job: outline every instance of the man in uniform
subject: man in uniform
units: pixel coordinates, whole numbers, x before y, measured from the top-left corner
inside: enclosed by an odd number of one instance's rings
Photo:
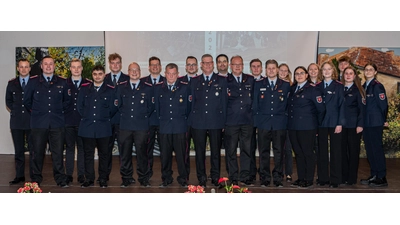
[[[128,66],[128,73],[131,80],[122,82],[119,84],[117,92],[119,111],[121,114],[119,139],[121,144],[120,155],[120,172],[122,179],[121,187],[127,187],[136,181],[133,176],[132,153],[133,143],[135,143],[138,179],[141,185],[145,187],[150,187],[149,178],[147,149],[148,145],[150,117],[154,110],[154,91],[151,83],[144,82],[140,80],[141,74],[140,67],[135,61]]]
[[[272,141],[272,145],[274,157],[274,169],[272,170],[273,182],[276,187],[283,187],[282,180],[283,172],[281,156],[283,154],[286,137],[286,133],[287,118],[286,111],[287,99],[290,88],[290,84],[287,82],[282,80],[277,77],[278,71],[278,64],[276,60],[271,59],[266,62],[266,72],[267,78],[263,78],[255,82],[254,89],[254,99],[253,103],[254,119],[254,126],[258,128],[258,139],[260,166],[260,178],[262,186],[269,186],[271,181],[270,160],[270,147]]]
[[[228,85],[228,96],[225,132],[225,146],[227,157],[226,156],[227,161],[229,178],[233,184],[238,184],[239,179],[244,185],[250,185],[254,183],[250,178],[250,168],[251,162],[250,151],[251,140],[253,132],[253,126],[252,107],[253,93],[254,77],[243,73],[243,60],[241,56],[236,55],[231,58],[230,65],[232,73],[228,75],[227,81]],[[238,143],[239,141],[240,155],[240,171],[239,169],[237,159],[237,151]]]
[[[228,56],[224,54],[219,54],[216,58],[217,70],[219,75],[226,77],[228,77],[228,76],[229,63]]]
[[[70,103],[70,91],[66,83],[65,79],[54,74],[55,66],[54,59],[50,56],[46,56],[42,59],[41,66],[43,74],[35,78],[31,78],[25,92],[24,99],[24,104],[26,108],[31,115],[31,136],[33,145],[32,168],[32,181],[36,182],[40,185],[43,179],[42,174],[43,164],[46,146],[49,140],[50,147],[53,164],[53,172],[54,178],[58,186],[63,187],[68,187],[64,167],[63,157],[65,133],[65,122],[64,113]]]
[[[211,175],[212,182],[215,186],[219,186],[218,181],[220,177],[220,170],[222,135],[222,130],[225,126],[227,97],[227,83],[226,78],[213,72],[214,66],[213,57],[209,54],[203,54],[201,61],[202,74],[193,78],[191,81],[191,88],[193,97],[192,108],[190,119],[194,139],[197,177],[200,185],[204,187],[206,186],[207,178],[205,165],[206,145],[207,136],[209,137],[211,154]]]
[[[156,139],[157,139],[157,143],[159,143],[159,121],[156,115],[156,111],[151,115],[150,120],[150,130],[149,134],[148,155],[148,165],[150,177],[150,179],[153,174],[153,159],[155,144]],[[143,82],[149,83],[152,84],[154,88],[156,84],[164,81],[165,78],[160,74],[162,69],[161,64],[161,62],[159,58],[155,56],[153,56],[149,58],[149,65],[148,69],[150,73],[150,75],[141,79],[142,83]]]
[[[73,182],[73,176],[75,160],[75,145],[77,149],[77,156],[78,182],[82,184],[85,180],[84,157],[83,143],[81,137],[78,136],[78,130],[81,117],[77,109],[77,99],[80,87],[84,84],[93,82],[90,80],[82,77],[82,71],[83,69],[81,60],[76,58],[71,60],[70,65],[71,76],[66,81],[71,94],[71,103],[67,108],[65,112],[65,141],[66,149],[65,166],[67,178],[67,183]]]
[[[162,83],[155,86],[155,105],[157,116],[160,120],[160,147],[161,159],[162,183],[159,187],[166,187],[173,182],[172,159],[172,152],[174,151],[178,169],[178,175],[177,180],[181,187],[187,188],[187,179],[188,177],[185,160],[188,158],[189,150],[187,143],[187,121],[191,107],[191,101],[192,97],[190,93],[190,87],[187,82],[180,81],[177,79],[179,74],[177,64],[171,63],[166,66],[165,72],[166,80]]]
[[[31,69],[29,61],[26,59],[19,59],[18,62],[17,69],[19,73],[19,76],[9,81],[6,90],[6,104],[7,108],[10,113],[10,125],[11,133],[14,145],[15,155],[14,154],[16,175],[13,181],[8,182],[10,185],[19,183],[25,181],[25,145],[30,153],[29,156],[30,161],[29,165],[30,169],[29,168],[30,174],[32,171],[31,169],[32,165],[31,159],[32,157],[32,146],[30,136],[30,116],[23,104],[23,99],[25,88],[28,83],[30,78],[30,73],[29,75]]]
[[[77,101],[78,111],[82,118],[79,127],[78,135],[82,137],[84,149],[85,173],[85,182],[80,186],[83,188],[89,187],[94,185],[95,172],[94,169],[94,156],[95,148],[97,147],[99,158],[98,166],[99,180],[99,184],[101,188],[106,188],[110,172],[108,168],[109,159],[110,155],[108,146],[109,140],[112,135],[111,119],[118,110],[118,101],[116,97],[114,86],[105,83],[105,74],[104,67],[97,65],[92,70],[93,83],[87,83],[81,86]]]
[[[108,56],[109,66],[111,72],[107,74],[104,80],[105,83],[112,86],[117,87],[117,85],[121,82],[129,80],[129,76],[121,72],[122,66],[122,57],[117,53],[113,53]],[[111,173],[112,167],[112,156],[115,140],[117,141],[117,145],[119,150],[121,148],[119,140],[118,141],[119,131],[120,113],[118,112],[112,117],[111,121],[112,127],[112,135],[110,139],[109,138],[108,151],[109,156],[108,169],[108,173]],[[107,176],[107,180],[109,179]]]

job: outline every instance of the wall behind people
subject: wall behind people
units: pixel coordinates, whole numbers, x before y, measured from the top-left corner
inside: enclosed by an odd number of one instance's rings
[[[295,67],[299,65],[307,65],[311,62],[315,62],[318,36],[318,31],[117,31],[105,31],[105,49],[106,55],[116,52],[122,56],[124,65],[128,65],[132,61],[138,62],[142,68],[148,68],[148,59],[152,56],[156,56],[160,58],[163,65],[171,62],[176,63],[179,67],[179,71],[185,71],[185,60],[187,56],[192,55],[199,59],[203,54],[208,53],[215,57],[219,54],[223,53],[230,57],[234,55],[241,55],[244,60],[244,65],[243,72],[250,73],[249,63],[252,59],[257,58],[264,62],[269,59],[274,59],[281,63],[287,63],[290,67]],[[123,72],[126,72],[127,66],[123,66]],[[143,73],[142,77],[148,75],[148,73]],[[182,76],[186,74],[179,74]]]
[[[76,31],[48,32],[32,31],[34,32],[23,31],[14,32],[0,31],[0,70],[2,74],[0,77],[0,103],[2,107],[0,111],[0,154],[12,154],[14,153],[12,140],[9,125],[10,116],[5,105],[5,92],[8,81],[14,77],[16,73],[16,67],[15,54],[16,47],[53,47],[76,46],[104,46],[104,32],[80,32]]]

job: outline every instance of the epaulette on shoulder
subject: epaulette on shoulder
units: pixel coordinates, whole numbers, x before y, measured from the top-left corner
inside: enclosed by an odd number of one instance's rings
[[[161,81],[157,83],[154,85],[158,85],[163,84],[163,81]]]
[[[148,86],[152,87],[152,84],[147,82],[144,82],[144,84],[146,84]]]
[[[310,82],[310,86],[316,87],[315,86],[318,84],[311,83]]]
[[[187,85],[188,83],[189,82],[180,81],[180,83]]]
[[[285,82],[290,83],[289,81],[281,79],[281,80]]]
[[[11,79],[10,78],[9,82],[13,81],[17,78],[15,77]]]
[[[81,84],[81,87],[83,87],[91,85],[91,83],[85,83]]]
[[[113,85],[107,84],[107,86],[114,89],[115,87]]]
[[[33,75],[35,76],[30,76],[30,79],[33,79],[38,77],[38,75]]]
[[[337,83],[343,84],[341,81],[335,80]]]
[[[195,79],[201,76],[202,75],[197,75],[195,76],[194,76],[190,79]]]
[[[259,82],[264,80],[266,78],[262,77],[258,80],[255,81],[258,82]]]
[[[374,82],[378,84],[380,84],[380,82],[378,80],[374,79]]]
[[[85,78],[85,80],[92,83],[93,81],[87,78]]]
[[[318,82],[314,84],[317,85],[321,83],[322,81]]]
[[[119,82],[120,85],[123,84],[127,83],[128,81],[127,80],[125,81]]]
[[[227,75],[226,75],[219,74],[217,75],[225,78],[229,76]]]

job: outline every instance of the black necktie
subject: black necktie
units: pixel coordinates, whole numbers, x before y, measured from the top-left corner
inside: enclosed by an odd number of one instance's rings
[[[50,77],[47,77],[47,82],[50,83]]]
[[[117,83],[116,76],[117,75],[113,75],[114,79],[113,77],[113,84],[115,87]]]
[[[209,81],[209,76],[206,76],[206,83],[210,82]]]
[[[346,87],[345,86],[344,91],[348,91],[348,87]]]
[[[328,83],[325,83],[325,88],[329,87],[328,86]]]
[[[99,86],[94,86],[95,90],[98,91],[99,90]]]
[[[134,83],[132,83],[132,89],[134,90],[136,86],[136,84]]]
[[[297,88],[295,92],[298,92],[300,90],[300,86],[297,86]]]
[[[156,84],[157,79],[155,78],[153,78],[153,84]]]
[[[271,81],[271,90],[275,89],[274,88],[274,83],[275,82]]]
[[[240,77],[237,77],[237,81],[240,85]]]
[[[22,80],[22,85],[21,86],[23,90],[24,90],[24,89],[26,85],[24,78]]]
[[[77,88],[78,88],[78,84],[79,80],[74,80],[75,86]]]
[[[172,92],[173,85],[168,85],[170,91],[171,90]]]

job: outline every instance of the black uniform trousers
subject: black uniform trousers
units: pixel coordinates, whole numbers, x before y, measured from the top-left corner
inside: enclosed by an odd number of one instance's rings
[[[332,184],[342,184],[342,170],[341,172],[342,165],[341,161],[342,157],[341,155],[342,151],[341,146],[342,148],[342,133],[334,133],[335,129],[334,126],[332,129],[331,127],[327,128],[318,128],[318,141],[319,147],[317,155],[317,167],[318,181],[321,182],[328,182],[328,181]],[[327,140],[329,136],[329,141]],[[327,146],[329,142],[329,147]]]
[[[316,158],[315,154],[313,149],[317,130],[316,129],[312,130],[289,130],[289,137],[292,144],[293,149],[295,153],[296,164],[298,176],[298,180],[307,181],[313,183],[315,170]]]
[[[25,177],[25,145],[27,145],[27,148],[29,152],[29,166],[30,178],[32,178],[32,168],[31,170],[32,162],[32,140],[30,136],[31,130],[29,129],[11,129],[11,133],[13,141],[15,153],[14,158],[15,158],[15,162],[16,178],[20,178]]]
[[[149,180],[149,173],[147,164],[148,160],[147,155],[148,142],[149,132],[145,130],[139,131],[125,130],[121,129],[119,132],[119,137],[121,148],[119,152],[120,160],[120,173],[123,180],[128,179],[126,180],[130,180],[133,178],[133,174],[134,170],[133,171],[132,154],[133,144],[135,145],[137,166],[136,171],[137,169],[138,179],[140,183]]]
[[[82,137],[84,148],[85,170],[85,177],[87,182],[94,182],[95,177],[94,160],[95,149],[97,146],[98,156],[98,170],[99,176],[98,181],[107,181],[109,176],[109,169],[108,165],[110,156],[109,151],[108,145],[110,137],[96,138],[90,138]]]
[[[221,147],[222,141],[221,137],[222,133],[222,129],[197,129],[193,128],[192,132],[194,139],[195,151],[196,171],[197,177],[199,182],[207,182],[206,167],[206,148],[207,134],[210,142],[210,150],[211,154],[210,159],[211,164],[210,175],[213,182],[218,181],[220,177],[221,152]]]
[[[115,142],[115,141],[117,142],[118,150],[122,149],[121,148],[120,143],[118,137],[119,139],[119,124],[112,124],[112,135],[109,139],[108,148],[109,149],[108,152],[109,156],[108,157],[108,167],[107,165],[108,174],[110,174],[112,169],[112,154]],[[107,177],[107,182],[109,179],[109,177]]]
[[[258,170],[257,171],[256,153],[257,148],[258,150],[257,137],[257,129],[255,126],[253,129],[253,132],[251,140],[250,158],[251,159],[250,163],[250,172],[249,179],[255,181]]]
[[[282,155],[281,161],[284,169],[284,174],[287,176],[292,176],[293,172],[293,164],[292,145],[289,137],[289,133],[287,130],[286,132],[286,137],[283,150],[281,155]]]
[[[157,143],[160,143],[159,134],[159,126],[155,126],[151,125],[149,131],[149,141],[147,153],[148,160],[148,164],[149,176],[152,177],[153,173],[154,152],[155,142],[157,139]]]
[[[356,128],[343,128],[342,131],[342,183],[352,184],[356,184],[357,180],[359,161],[360,147],[361,137],[361,133],[356,134]]]
[[[64,126],[60,128],[51,128],[47,129],[39,128],[35,128],[31,129],[31,135],[33,147],[32,154],[32,181],[40,184],[43,179],[42,172],[45,153],[46,146],[49,141],[49,148],[51,152],[53,172],[53,176],[57,184],[59,184],[62,182],[66,182],[66,178],[64,170],[63,154],[64,148],[65,130]]]
[[[250,173],[251,159],[250,155],[251,149],[251,141],[254,127],[251,125],[235,125],[233,126],[226,126],[225,131],[225,143],[226,145],[225,152],[228,156],[227,158],[227,162],[229,170],[229,178],[231,181],[235,181],[239,180],[245,182],[250,180]],[[237,160],[237,151],[238,143],[239,141],[240,155],[240,174],[239,172],[239,168]]]
[[[187,179],[188,180],[189,180],[190,168],[190,152],[191,140],[193,140],[193,136],[192,131],[193,128],[190,126],[188,126],[187,134],[186,138],[187,136],[187,146],[188,150],[189,150],[187,155],[185,159],[186,172],[188,176]]]
[[[272,145],[274,157],[274,169],[272,170],[273,182],[281,182],[283,174],[282,161],[281,157],[284,150],[285,141],[286,137],[286,130],[265,130],[258,128],[258,139],[260,155],[259,159],[260,167],[260,177],[261,181],[271,181],[270,159],[270,155],[271,141]]]
[[[172,183],[173,179],[172,174],[173,174],[172,167],[172,153],[175,152],[175,156],[177,164],[178,171],[178,175],[177,180],[179,184],[187,183],[187,177],[188,177],[187,173],[185,160],[187,156],[189,150],[187,147],[187,138],[186,133],[180,133],[178,134],[160,134],[160,153],[161,163],[162,181],[168,184]]]
[[[363,138],[367,155],[367,158],[369,162],[371,171],[371,176],[377,176],[377,178],[381,178],[386,177],[386,160],[385,155],[383,149],[382,137],[383,133],[383,125],[378,127],[363,127]]]
[[[82,138],[78,135],[78,131],[79,127],[77,126],[66,126],[65,129],[65,136],[66,152],[65,163],[66,175],[72,176],[74,171],[75,157],[75,145],[77,149],[77,162],[78,176],[84,176],[85,172],[83,143]]]

